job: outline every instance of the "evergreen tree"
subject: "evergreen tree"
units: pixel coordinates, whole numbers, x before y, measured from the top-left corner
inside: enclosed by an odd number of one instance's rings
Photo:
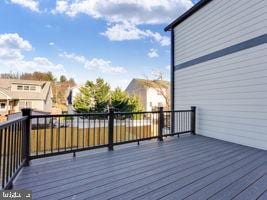
[[[138,98],[130,96],[125,92],[118,88],[114,91],[111,91],[109,84],[99,77],[95,82],[91,81],[87,81],[85,85],[80,88],[80,93],[76,97],[74,101],[74,107],[76,111],[80,113],[91,112],[107,112],[109,107],[114,107],[115,111],[128,112],[142,111],[141,105]]]

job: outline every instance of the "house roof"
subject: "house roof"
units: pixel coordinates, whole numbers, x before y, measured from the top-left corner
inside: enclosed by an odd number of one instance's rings
[[[11,99],[10,93],[7,89],[3,88],[2,89],[0,84],[0,99]]]
[[[131,80],[134,81],[138,84],[145,87],[154,87],[156,86],[169,87],[170,82],[165,80],[152,80],[140,79],[134,78],[136,79]]]
[[[8,99],[23,99],[28,100],[26,99],[37,100],[45,100],[51,88],[51,86],[50,82],[42,81],[25,80],[15,79],[4,79],[0,78],[0,93],[3,95],[0,95],[0,99],[7,99],[7,97],[11,97]],[[41,90],[40,92],[28,91],[27,92],[23,91],[11,91],[11,85],[14,84],[21,84],[34,85],[41,86]]]
[[[172,29],[181,23],[196,12],[207,4],[213,0],[200,0],[200,1],[187,11],[176,19],[163,30],[168,31]]]

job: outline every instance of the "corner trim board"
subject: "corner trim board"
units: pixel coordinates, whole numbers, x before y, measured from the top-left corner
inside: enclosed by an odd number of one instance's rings
[[[211,53],[194,59],[174,66],[174,71],[182,69],[198,64],[202,63],[218,58],[231,54],[244,50],[261,45],[265,43],[267,43],[267,34],[266,34],[259,36],[243,42],[239,43],[223,49],[216,51]]]
[[[171,81],[171,85],[170,89],[172,90],[170,92],[171,96],[170,94],[171,100],[171,111],[175,110],[174,109],[174,91],[175,93],[174,84],[174,80],[175,64],[175,44],[174,40],[175,38],[174,29],[171,29],[171,65],[170,69],[171,75],[170,79]],[[172,112],[171,119],[172,124],[171,129],[171,133],[174,133],[174,116]]]

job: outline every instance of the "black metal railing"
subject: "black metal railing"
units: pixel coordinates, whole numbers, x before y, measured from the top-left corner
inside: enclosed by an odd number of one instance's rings
[[[161,142],[164,137],[190,133],[195,134],[196,110],[194,106],[189,110],[165,111],[160,107],[158,111],[148,112],[116,112],[112,109],[107,113],[92,113],[64,115],[32,115],[31,109],[22,109],[23,118],[0,125],[1,146],[0,151],[1,172],[2,188],[12,187],[12,181],[23,165],[25,166],[29,165],[30,160],[34,159],[62,154],[71,153],[75,156],[76,152],[105,147],[112,151],[114,146],[128,143],[144,141],[144,140],[157,139]]]
[[[108,147],[108,139],[109,117],[109,113],[92,113],[88,114],[60,115],[36,115],[30,116],[31,120],[31,126],[30,159],[32,159],[73,152],[73,153],[81,151],[104,147]]]
[[[27,151],[26,150],[27,140],[26,135],[27,117],[23,117],[18,119],[9,121],[0,125],[0,166],[1,188],[6,189],[12,188],[12,182],[20,170],[25,164]]]
[[[163,111],[163,107],[158,110],[160,111],[146,112],[115,112],[111,109],[109,113],[93,113],[64,115],[29,115],[31,122],[30,151],[29,159],[33,159],[55,155],[81,151],[98,148],[107,147],[111,150],[113,150],[113,146],[127,143],[136,142],[158,138],[160,141],[164,137],[174,135],[179,135],[185,133],[195,133],[192,121],[195,117],[195,110],[171,111]],[[173,118],[174,122],[173,133],[171,130],[171,120]]]

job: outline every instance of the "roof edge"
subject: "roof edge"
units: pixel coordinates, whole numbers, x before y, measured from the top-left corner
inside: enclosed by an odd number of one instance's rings
[[[197,3],[183,14],[176,19],[174,21],[164,28],[164,31],[169,31],[169,30],[174,28],[175,27],[179,24],[181,23],[196,12],[207,4],[213,0],[201,0]]]

